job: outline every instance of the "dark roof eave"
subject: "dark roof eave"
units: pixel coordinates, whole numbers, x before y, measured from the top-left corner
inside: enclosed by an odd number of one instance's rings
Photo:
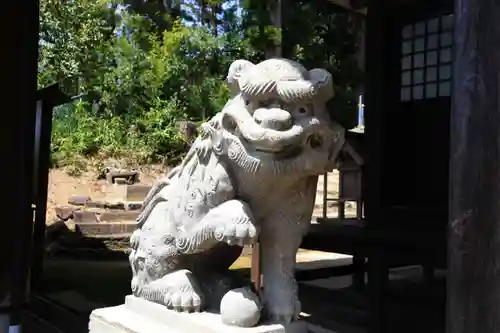
[[[63,83],[56,83],[49,86],[47,86],[37,90],[36,95],[37,100],[42,100],[51,104],[53,107],[70,102],[72,98],[63,92]]]
[[[366,9],[368,2],[368,0],[328,0],[329,2],[338,7],[342,9],[347,10],[358,13],[359,14],[366,15]]]

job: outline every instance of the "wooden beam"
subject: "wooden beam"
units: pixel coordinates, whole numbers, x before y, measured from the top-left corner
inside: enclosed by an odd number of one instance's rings
[[[500,153],[500,24],[500,2],[496,0],[455,0],[455,47],[454,86],[451,121],[449,233],[449,248],[447,333],[500,333]]]
[[[360,14],[365,15],[367,14],[367,8],[365,7],[361,8],[353,5],[351,0],[327,0],[338,6],[349,10]]]

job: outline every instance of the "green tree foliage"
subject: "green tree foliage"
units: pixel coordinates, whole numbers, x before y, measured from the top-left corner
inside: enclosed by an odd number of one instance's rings
[[[334,119],[347,128],[352,128],[356,125],[357,105],[358,96],[361,90],[362,74],[359,69],[359,63],[357,57],[361,20],[360,16],[335,7],[331,2],[318,0],[304,1],[297,0],[292,2],[287,10],[285,25],[287,38],[284,42],[288,51],[288,57],[293,58],[304,64],[308,68],[321,67],[330,71],[333,77],[336,95],[329,103],[330,112]]]
[[[99,69],[105,66],[110,60],[105,56],[109,50],[107,42],[112,35],[114,26],[114,14],[105,4],[95,0],[79,0],[75,1],[53,0],[42,0],[40,4],[40,46],[38,83],[42,87],[60,81],[69,77],[75,77],[84,85],[95,81],[100,75]]]
[[[41,0],[41,21],[38,86],[44,86],[69,78],[73,84],[66,87],[74,101],[57,109],[54,118],[52,148],[54,163],[66,163],[82,156],[119,157],[133,158],[137,163],[147,163],[165,159],[172,163],[185,153],[187,144],[178,129],[178,121],[189,119],[198,121],[212,116],[222,108],[230,93],[224,80],[230,63],[239,57],[259,61],[264,58],[265,50],[279,42],[282,33],[272,26],[263,0],[230,1],[226,0],[153,0],[143,1],[129,0],[106,2],[99,0]],[[353,58],[356,48],[354,34],[356,27],[348,15],[319,14],[319,8],[311,7],[307,2],[294,1],[294,8],[306,14],[291,16],[294,57],[309,66],[325,66],[333,72],[339,97],[337,104],[345,108],[352,106],[356,99],[354,93],[358,76]]]
[[[266,52],[271,49],[277,44],[281,43],[281,30],[273,25],[272,24],[271,17],[268,8],[268,1],[264,0],[241,0],[240,3],[245,10],[242,15],[243,36],[247,40],[247,44],[252,56],[250,60],[256,62],[264,60],[266,57]]]

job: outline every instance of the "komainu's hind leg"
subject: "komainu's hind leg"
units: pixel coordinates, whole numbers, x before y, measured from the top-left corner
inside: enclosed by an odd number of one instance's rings
[[[236,288],[241,287],[249,283],[248,279],[240,273],[229,270],[230,266],[235,262],[242,252],[242,247],[238,246],[231,246],[224,243],[219,243],[212,248],[201,253],[197,253],[183,256],[179,261],[180,266],[190,270],[196,277],[204,296],[205,309],[209,311],[219,311],[222,297],[229,291]]]

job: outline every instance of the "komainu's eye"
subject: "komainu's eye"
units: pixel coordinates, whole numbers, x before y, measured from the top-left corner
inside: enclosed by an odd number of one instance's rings
[[[323,144],[323,140],[321,136],[314,134],[307,138],[307,142],[311,148],[316,149],[317,149],[321,148]]]
[[[296,114],[300,115],[301,116],[310,115],[312,111],[312,105],[307,104],[302,106],[297,109],[295,109]]]

